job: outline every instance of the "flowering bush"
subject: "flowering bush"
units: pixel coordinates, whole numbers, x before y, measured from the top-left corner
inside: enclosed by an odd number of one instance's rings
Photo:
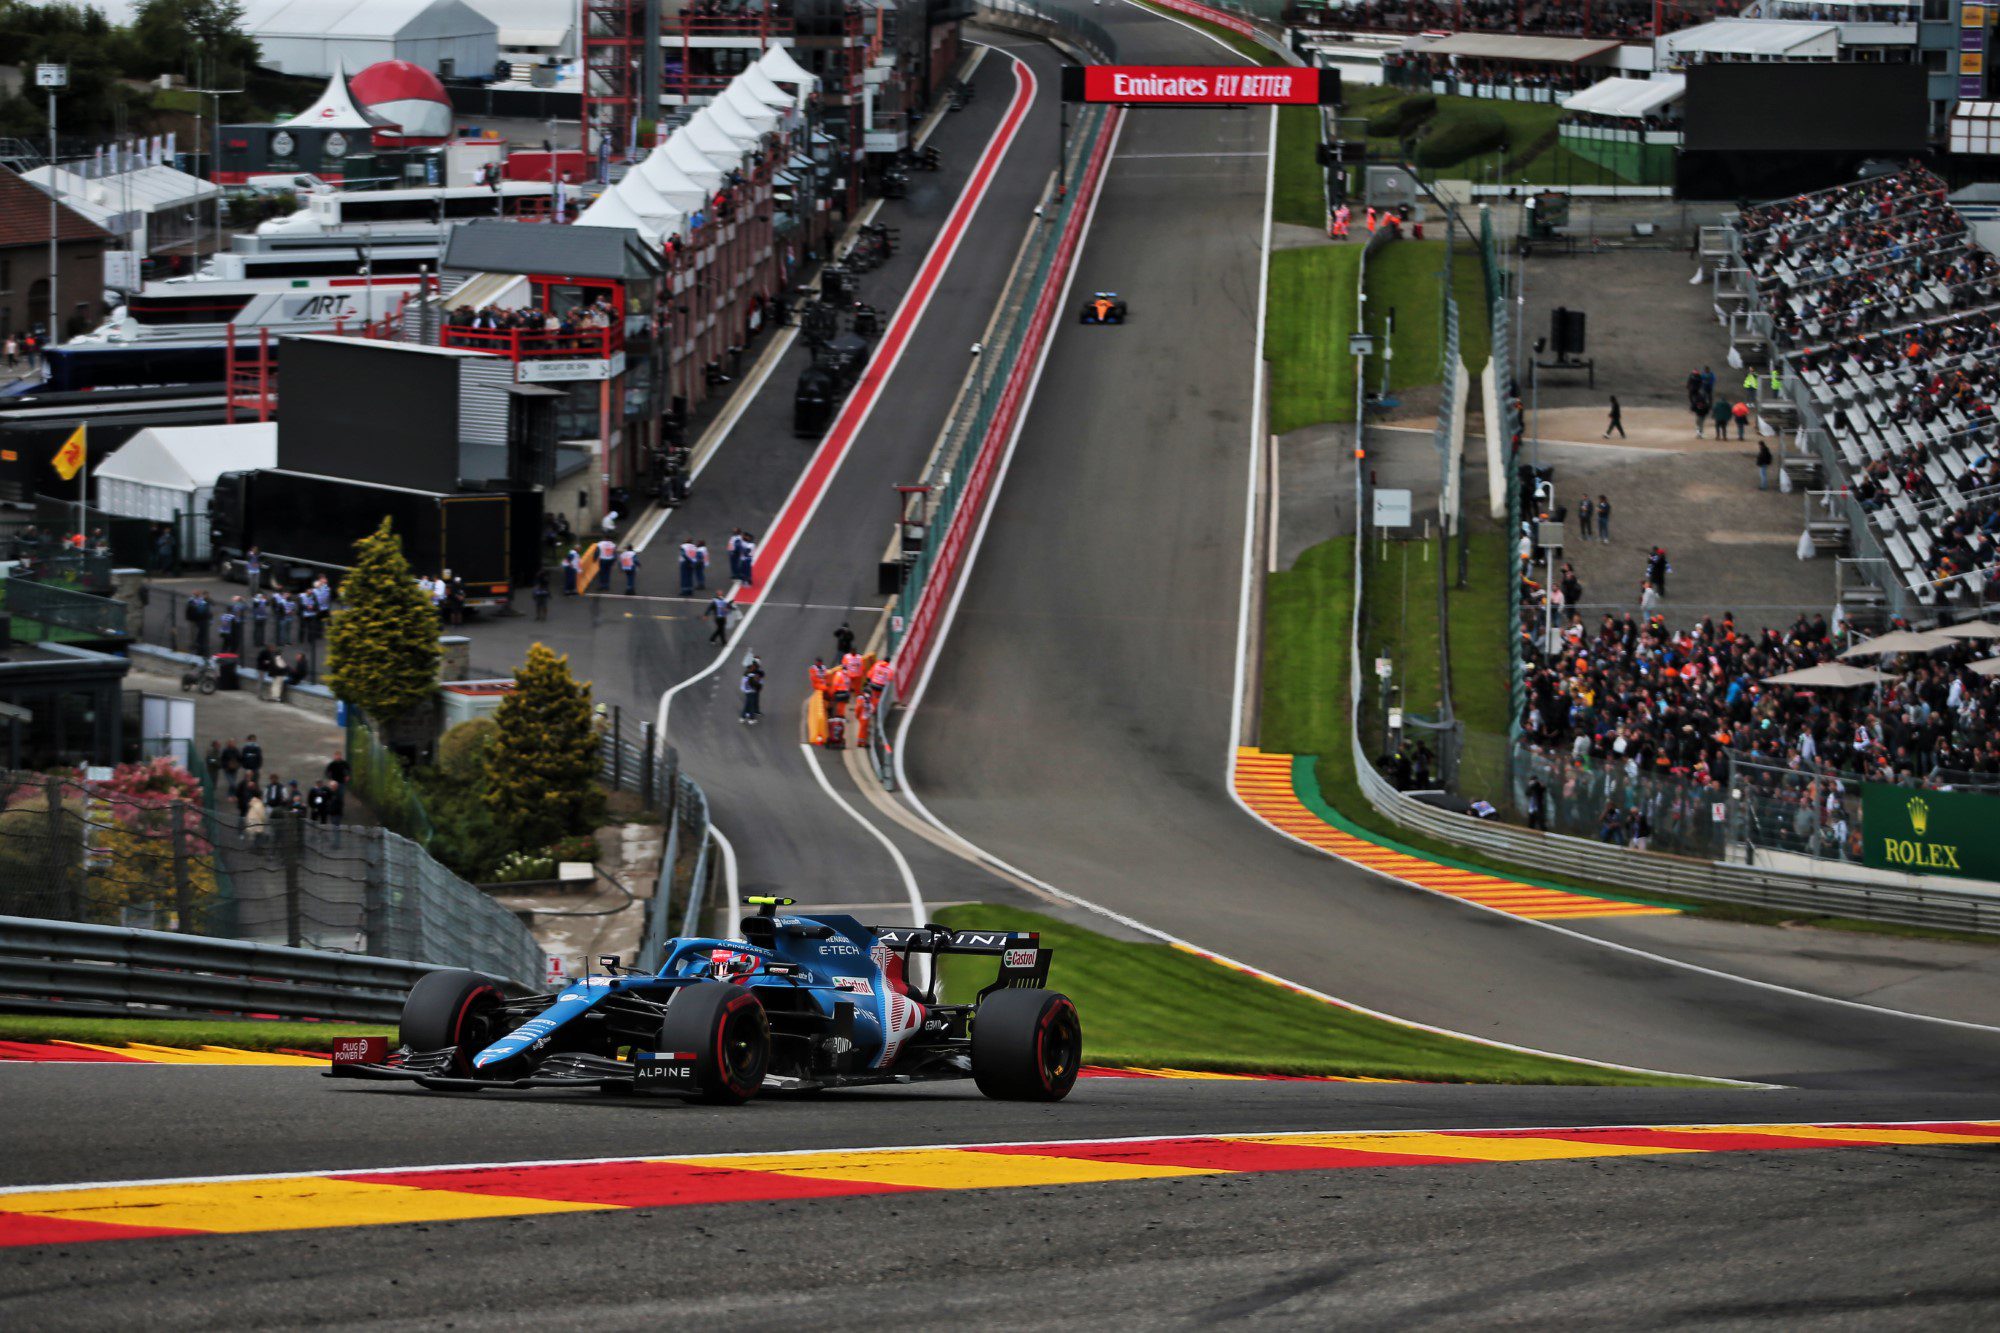
[[[509,883],[553,879],[556,874],[556,861],[543,854],[516,851],[510,854],[500,861],[493,872],[491,883]]]

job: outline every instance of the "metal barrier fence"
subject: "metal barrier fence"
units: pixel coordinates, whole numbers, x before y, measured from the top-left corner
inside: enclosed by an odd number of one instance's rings
[[[383,827],[428,849],[436,833],[420,794],[403,762],[380,741],[374,729],[350,706],[346,731],[346,754],[352,771],[351,782],[355,791],[375,813]]]
[[[0,1011],[22,1011],[113,1014],[144,1005],[147,1011],[208,1015],[230,1013],[373,1022],[397,1022],[407,990],[436,965],[363,955],[350,955],[136,929],[0,915]]]
[[[1104,27],[1074,11],[1060,7],[1047,7],[1028,0],[978,0],[976,9],[982,19],[1000,22],[1001,26],[1012,26],[1007,20],[1047,26],[1055,30],[1040,35],[1059,37],[1081,47],[1103,63],[1116,62],[1118,50],[1117,42]]]
[[[97,782],[20,772],[0,775],[0,913],[367,954],[461,967],[532,985],[542,975],[543,953],[516,916],[444,868],[413,842],[383,828],[344,827],[283,810],[249,821],[229,812],[204,810],[194,779],[167,770]]]
[[[31,621],[44,628],[43,638],[60,637],[103,638],[124,636],[127,632],[128,606],[124,602],[26,578],[14,577],[0,581],[0,606],[15,620]],[[33,635],[17,634],[24,639]]]
[[[698,935],[714,899],[715,844],[705,792],[681,771],[677,750],[658,741],[651,721],[630,729],[614,708],[600,739],[600,774],[609,787],[634,794],[663,819],[668,833],[655,893],[647,908],[637,965],[652,971],[663,962],[665,943],[678,935]]]
[[[289,672],[304,657],[302,679],[317,684],[326,659],[325,620],[321,617],[305,620],[293,597],[294,613],[289,616],[268,615],[260,619],[254,615],[254,598],[246,596],[243,627],[233,648],[224,643],[220,625],[221,616],[235,596],[243,595],[242,585],[231,585],[219,580],[210,591],[210,618],[205,639],[186,615],[191,592],[150,583],[140,585],[132,635],[136,640],[175,651],[205,655],[235,651],[245,667],[253,666],[266,646],[283,659]]]

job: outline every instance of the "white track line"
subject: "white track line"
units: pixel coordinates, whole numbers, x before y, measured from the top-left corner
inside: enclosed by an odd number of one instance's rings
[[[1622,1124],[1362,1128],[1338,1130],[1288,1128],[1265,1130],[1224,1129],[1205,1132],[1043,1140],[964,1141],[829,1148],[810,1148],[682,1154],[632,1155],[388,1166],[364,1166],[272,1173],[255,1173],[0,1186],[0,1196],[75,1191],[240,1183],[341,1177],[693,1161],[856,1153],[911,1153],[1052,1145],[1112,1145],[1198,1138],[1252,1139],[1295,1136],[1301,1132],[1382,1136],[1452,1133],[1474,1134],[1569,1133],[1624,1130],[1751,1129],[1766,1126],[1792,1128],[1919,1128],[1951,1121],[1925,1120],[1828,1120],[1816,1121],[1661,1122]],[[1831,1151],[1904,1145],[1851,1143]],[[1681,1157],[1713,1155],[1699,1152],[1676,1154]],[[1372,1085],[1389,1088],[1407,1085]]]
[[[992,854],[947,825],[925,806],[910,780],[905,767],[909,733],[943,650],[979,553],[1022,430],[1029,415],[1055,334],[1044,342],[981,518],[968,547],[955,589],[941,619],[936,638],[898,727],[895,762],[898,789],[919,815],[982,862],[1028,882],[1057,899],[1095,913],[1157,940],[1213,957],[1228,966],[1343,1009],[1409,1028],[1463,1040],[1482,1046],[1603,1068],[1658,1076],[1701,1077],[1561,1054],[1476,1036],[1383,1013],[1308,987],[1190,942],[1154,926],[1053,885]],[[1241,596],[1247,598],[1255,561],[1255,511],[1261,425],[1262,371],[1274,179],[1267,173],[1260,288],[1253,373],[1254,380],[1244,558],[1246,563]],[[1102,182],[1087,214],[1074,265],[1064,287],[1060,308],[1066,308],[1095,212],[1108,187]],[[1240,699],[1247,654],[1247,600],[1240,614],[1234,700]],[[1278,116],[1273,110],[1268,150],[1275,160]],[[1233,709],[1231,759],[1240,733],[1240,709]],[[1121,118],[1106,164],[1107,178],[1125,122]],[[1747,1087],[1770,1086],[1727,1079],[1713,1081]]]
[[[800,749],[819,786],[828,798],[884,847],[902,879],[912,917],[912,925],[919,926],[925,924],[926,909],[916,878],[906,858],[896,844],[879,828],[859,813],[832,785],[819,762],[811,743],[800,743]]]

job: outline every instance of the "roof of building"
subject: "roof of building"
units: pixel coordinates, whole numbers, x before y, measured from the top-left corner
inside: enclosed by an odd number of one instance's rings
[[[459,224],[450,234],[443,266],[450,270],[518,274],[551,274],[610,279],[640,278],[658,272],[662,265],[655,248],[644,243],[636,231],[609,227],[551,226],[547,224],[494,219],[480,219]]]
[[[125,212],[147,213],[209,199],[220,193],[220,186],[165,165],[149,165],[93,177],[84,174],[85,162],[74,162],[55,169],[45,165],[24,173],[24,179],[45,192],[54,176],[65,207],[72,208],[94,223],[108,227],[117,216]],[[46,238],[46,223],[41,234]]]
[[[1686,90],[1686,76],[1668,75],[1660,78],[1644,79],[1616,77],[1605,79],[1563,100],[1561,106],[1568,111],[1589,113],[1618,118],[1642,118],[1683,97]]]
[[[1546,63],[1575,64],[1617,49],[1622,44],[1616,40],[1523,36],[1504,34],[1461,32],[1420,47],[1425,55],[1450,55],[1479,59]]]
[[[0,249],[32,244],[47,244],[49,237],[49,195],[13,171],[0,166]],[[58,236],[64,241],[108,240],[109,234],[86,217],[65,205],[58,204]]]
[[[1668,34],[1660,42],[1669,54],[1696,52],[1715,55],[1775,56],[1786,54],[1812,43],[1829,43],[1827,54],[1833,54],[1832,44],[1837,43],[1839,28],[1837,24],[1796,21],[1731,18],[1711,21]]]
[[[278,425],[254,422],[183,427],[152,427],[141,431],[109,455],[93,471],[98,480],[119,480],[187,492],[213,485],[224,472],[276,467]]]
[[[497,32],[495,22],[460,0],[248,0],[241,27],[254,37],[288,36],[339,39],[446,37]]]

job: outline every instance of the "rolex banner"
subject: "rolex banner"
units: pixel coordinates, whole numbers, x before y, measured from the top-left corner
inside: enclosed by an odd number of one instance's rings
[[[1906,873],[1955,876],[2000,881],[2000,840],[1993,832],[2000,823],[2000,797],[1863,783],[1863,815],[1864,861],[1867,866]]]

